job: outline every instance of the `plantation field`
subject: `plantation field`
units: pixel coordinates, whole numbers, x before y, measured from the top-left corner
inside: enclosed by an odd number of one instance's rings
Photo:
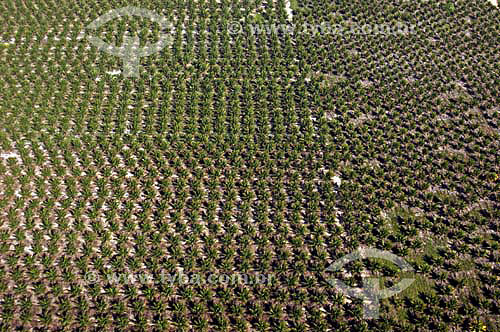
[[[0,2],[0,288],[0,331],[500,331],[500,91],[500,10],[487,0],[448,1],[218,0],[133,1],[115,0],[4,0]],[[408,288],[380,301],[379,316],[367,319],[363,299],[346,295],[330,281],[335,278],[360,289],[370,275],[381,279],[381,288],[394,286],[402,277],[415,279]],[[399,256],[413,268],[404,272],[394,264],[375,257],[347,263],[340,272],[328,267],[359,248],[374,248]],[[92,26],[101,15],[126,6],[139,7],[163,17],[164,21],[126,15]],[[107,44],[130,45],[128,57],[97,48],[89,36],[97,36]],[[136,60],[129,54],[161,41],[167,35],[162,49]],[[279,24],[280,29],[266,29],[266,24]],[[392,29],[390,34],[381,32],[382,26]]]

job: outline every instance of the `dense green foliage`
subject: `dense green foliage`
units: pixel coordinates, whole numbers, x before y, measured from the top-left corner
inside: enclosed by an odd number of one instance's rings
[[[0,210],[0,330],[169,330],[376,331],[468,330],[499,329],[500,121],[499,11],[485,1],[294,1],[294,24],[326,22],[368,24],[402,22],[419,26],[414,34],[394,36],[351,34],[229,34],[226,26],[238,20],[286,23],[285,2],[229,1],[4,0],[0,2]],[[167,17],[177,28],[172,46],[141,60],[141,78],[124,78],[106,73],[121,68],[120,59],[97,50],[87,40],[77,38],[89,23],[107,11],[127,5],[147,8]],[[379,320],[363,320],[360,300],[346,298],[328,284],[325,270],[332,262],[361,246],[383,249],[403,257],[415,267],[416,284],[398,295],[382,301]],[[273,285],[113,285],[105,282],[90,284],[84,280],[87,273],[172,271],[180,267],[189,272],[258,272],[275,274]],[[118,45],[127,27],[154,41],[157,26],[141,20],[123,19],[109,22],[96,33]],[[349,283],[359,284],[363,267],[387,276],[387,285],[399,280],[398,270],[379,262],[364,261],[352,265]],[[339,187],[335,175],[343,179]]]

